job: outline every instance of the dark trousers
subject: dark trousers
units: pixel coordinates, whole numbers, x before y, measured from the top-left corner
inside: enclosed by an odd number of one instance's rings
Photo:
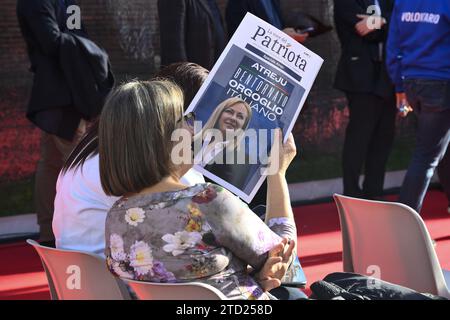
[[[391,149],[395,133],[395,121],[396,115],[395,96],[385,99],[372,94],[356,93],[347,93],[350,119],[346,131],[343,153],[343,172],[344,194],[353,197],[373,198],[382,195],[386,165]],[[360,186],[359,181],[363,166],[365,176],[362,188]]]
[[[443,158],[439,164],[437,169],[440,182],[446,194],[448,201],[448,205],[450,208],[450,151],[448,147],[446,153]]]
[[[425,195],[432,177],[436,168],[446,152],[450,139],[450,81],[440,80],[409,79],[404,82],[405,92],[408,100],[418,118],[418,124],[416,138],[416,145],[401,189],[399,201],[420,212]],[[441,180],[444,190],[449,190],[450,186],[449,181]]]

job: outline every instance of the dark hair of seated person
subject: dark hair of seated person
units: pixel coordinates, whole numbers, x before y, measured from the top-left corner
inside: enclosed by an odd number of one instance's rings
[[[167,79],[175,83],[182,89],[184,97],[184,110],[186,110],[189,105],[209,74],[209,71],[196,63],[186,62],[177,62],[162,68],[155,76],[155,78],[160,78]],[[98,119],[95,119],[84,136],[73,150],[63,165],[62,172],[64,174],[69,170],[78,168],[83,166],[84,162],[89,158],[98,154],[98,131],[99,123]]]

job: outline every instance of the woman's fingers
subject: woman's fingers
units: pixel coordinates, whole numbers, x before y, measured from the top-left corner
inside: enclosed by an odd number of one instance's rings
[[[281,128],[277,128],[274,133],[274,142],[272,146],[271,153],[271,166],[273,165],[277,167],[272,169],[270,174],[279,173],[285,173],[296,154],[296,147],[294,139],[292,133],[290,133],[286,142],[287,143],[283,143],[283,136]]]
[[[286,142],[284,145],[285,151],[289,153],[296,153],[296,147],[293,135],[290,133]]]
[[[269,291],[273,288],[277,287],[282,283],[276,276],[280,269],[282,269],[284,265],[282,261],[283,260],[281,256],[274,256],[268,258],[265,263],[258,275],[258,282],[265,291]]]
[[[269,257],[273,257],[281,255],[279,254],[283,252],[284,252],[284,248],[286,244],[286,242],[284,241],[282,241],[274,247],[269,251]]]
[[[273,271],[273,267],[277,265],[277,264],[282,262],[283,261],[283,257],[277,256],[276,257],[272,257],[268,258],[266,262],[266,266],[267,266],[269,270]]]
[[[290,262],[291,257],[294,252],[295,246],[295,242],[294,240],[290,240],[288,244],[288,245],[285,246],[285,250],[283,256],[283,261],[287,262],[286,263]]]
[[[264,268],[266,270],[260,274],[260,278],[265,279],[274,277],[278,278],[276,274],[279,274],[280,270],[284,268],[283,264],[284,265],[282,257],[273,257],[268,259]]]
[[[267,279],[258,281],[263,290],[266,291],[266,292],[278,287],[281,285],[281,281],[279,279],[273,278],[269,278]]]

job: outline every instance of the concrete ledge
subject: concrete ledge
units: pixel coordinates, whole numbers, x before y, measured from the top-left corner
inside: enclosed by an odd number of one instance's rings
[[[292,202],[309,201],[331,197],[334,193],[343,194],[343,178],[337,178],[335,179],[331,179],[289,184],[290,197]],[[385,176],[384,186],[384,190],[387,190],[401,187],[406,171],[405,169],[400,171],[395,171],[387,172]],[[436,174],[432,177],[431,183],[437,182],[439,181]],[[362,184],[364,176],[360,176],[360,183]]]
[[[343,194],[343,178],[335,178],[337,179],[332,179],[289,184],[289,189],[292,202],[307,201],[331,197],[334,193]],[[384,186],[384,190],[401,187],[406,170],[386,172]],[[360,179],[361,183],[365,177],[361,175]]]
[[[37,218],[36,214],[26,214],[22,215],[18,215],[5,217],[0,218],[0,238],[11,238],[19,236],[25,234],[32,234],[39,233],[39,227],[37,223]]]
[[[337,178],[335,179],[323,180],[300,183],[289,184],[289,189],[292,202],[309,201],[331,197],[335,193],[343,194],[343,187],[342,178]],[[37,218],[36,214],[25,214],[0,218],[0,238],[10,238],[19,236],[23,234],[34,234],[39,233],[39,227],[37,223]],[[401,187],[406,170],[401,171],[395,171],[386,173],[384,187],[385,190]],[[432,181],[437,181],[435,176]],[[361,182],[364,177],[361,175]]]

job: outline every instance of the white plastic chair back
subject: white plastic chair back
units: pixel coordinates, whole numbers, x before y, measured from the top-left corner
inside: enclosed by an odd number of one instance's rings
[[[403,204],[390,202],[373,201],[353,198],[335,194],[334,198],[338,209],[340,219],[343,243],[343,257],[344,271],[373,276],[382,280],[407,287],[422,293],[429,293],[450,298],[450,294],[429,234],[423,221],[416,211]]]
[[[217,289],[212,286],[202,283],[195,282],[185,283],[154,283],[122,279],[124,281],[130,286],[140,300],[227,300],[227,297]]]
[[[67,300],[118,300],[131,299],[125,285],[120,279],[114,277],[108,270],[104,259],[93,254],[84,252],[51,248],[43,246],[32,240],[28,239],[27,243],[33,246],[39,255],[48,278],[49,286],[51,291],[52,299]]]

